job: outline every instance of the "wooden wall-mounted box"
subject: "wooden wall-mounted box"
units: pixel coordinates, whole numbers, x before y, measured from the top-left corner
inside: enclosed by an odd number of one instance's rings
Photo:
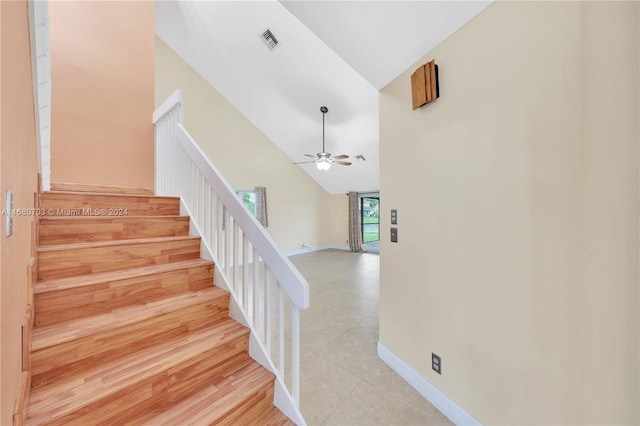
[[[417,109],[439,97],[438,67],[435,63],[435,59],[418,68],[411,76],[411,86],[413,110]]]

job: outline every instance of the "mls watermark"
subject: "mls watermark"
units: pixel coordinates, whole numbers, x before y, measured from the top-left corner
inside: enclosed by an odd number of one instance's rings
[[[81,208],[76,209],[60,208],[46,208],[18,208],[14,209],[2,209],[2,215],[15,217],[24,216],[74,216],[78,217],[95,216],[128,216],[128,209],[124,208]]]

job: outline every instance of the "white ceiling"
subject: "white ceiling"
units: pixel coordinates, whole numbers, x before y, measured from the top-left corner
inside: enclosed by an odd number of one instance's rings
[[[419,1],[237,1],[156,1],[156,33],[161,38],[295,162],[305,161],[304,154],[320,153],[322,145],[322,115],[318,109],[324,104],[329,108],[326,118],[326,149],[333,154],[363,155],[367,162],[354,161],[352,166],[334,166],[327,172],[319,172],[312,164],[286,166],[301,167],[330,193],[345,193],[352,190],[364,192],[379,189],[378,124],[378,91],[488,5],[489,1],[457,2]],[[281,44],[270,52],[259,36],[268,27]]]
[[[491,1],[291,1],[281,1],[282,4],[352,67],[378,90],[382,88],[489,5]]]

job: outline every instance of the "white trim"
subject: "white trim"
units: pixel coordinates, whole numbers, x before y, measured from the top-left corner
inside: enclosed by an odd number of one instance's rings
[[[286,387],[283,383],[283,381],[278,378],[275,383],[274,405],[284,413],[291,420],[298,426],[304,426],[307,424],[304,419],[300,411],[295,406],[292,399],[289,395]]]
[[[328,245],[312,247],[307,248],[295,250],[284,253],[287,257],[313,252],[331,249],[350,251],[350,249],[348,246]]]
[[[400,359],[378,341],[377,348],[378,357],[396,372],[401,377],[454,423],[457,425],[480,425],[482,424],[462,408]]]
[[[154,111],[152,119],[153,124],[155,124],[163,117],[168,113],[177,105],[182,104],[182,94],[180,89],[177,89]]]

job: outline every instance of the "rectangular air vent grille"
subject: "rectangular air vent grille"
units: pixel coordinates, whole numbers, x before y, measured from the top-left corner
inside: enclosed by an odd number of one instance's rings
[[[272,50],[276,48],[279,44],[278,40],[275,37],[272,32],[268,29],[262,33],[261,37],[270,50]]]

